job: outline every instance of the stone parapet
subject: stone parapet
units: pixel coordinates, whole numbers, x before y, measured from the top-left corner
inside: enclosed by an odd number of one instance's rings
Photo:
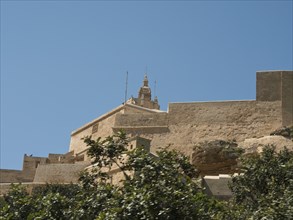
[[[84,170],[85,167],[89,165],[89,163],[79,163],[75,164],[51,164],[39,165],[36,171],[35,177],[33,182],[38,182],[57,183],[77,183],[78,181],[79,176],[80,172]]]

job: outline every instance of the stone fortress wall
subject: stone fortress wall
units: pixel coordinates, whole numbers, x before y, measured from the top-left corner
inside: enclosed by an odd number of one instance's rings
[[[242,101],[195,102],[185,103],[170,103],[167,112],[155,110],[145,111],[128,104],[118,110],[113,110],[113,114],[104,117],[108,120],[101,118],[88,124],[86,129],[82,128],[72,133],[70,149],[76,153],[85,152],[86,147],[80,139],[88,134],[94,137],[105,137],[120,129],[124,130],[131,136],[140,136],[151,140],[151,151],[154,152],[160,147],[170,146],[170,148],[176,149],[188,155],[191,155],[193,146],[202,141],[216,139],[243,141],[247,138],[266,136],[281,126],[293,124],[293,71],[266,71],[264,72],[257,72],[257,77],[256,100]],[[92,134],[96,121],[99,123],[98,131]]]
[[[293,124],[293,71],[267,71],[265,72],[257,72],[257,81],[256,100],[260,102],[265,101],[272,102],[281,100],[282,121],[282,125],[287,126]]]
[[[13,170],[1,169],[0,172],[0,183],[4,183],[23,182],[31,182],[34,178],[36,170],[39,164],[46,164],[48,158],[43,157],[39,157],[27,156],[25,153],[23,160],[23,166],[22,170]]]
[[[32,182],[41,183],[77,183],[79,175],[84,168],[90,165],[90,163],[84,162],[82,163],[77,163],[71,164],[67,163],[63,164],[51,164],[39,165],[37,169],[36,170],[34,178]]]
[[[163,146],[169,146],[173,149],[179,150],[187,155],[191,155],[193,147],[198,143],[203,141],[216,139],[241,141],[250,137],[261,137],[268,134],[282,125],[280,102],[279,101],[271,103],[272,102],[259,103],[255,101],[235,101],[233,102],[185,103],[174,103],[169,105],[168,124],[169,132],[158,134],[150,135],[152,142],[152,146],[154,150]]]
[[[69,152],[65,154],[49,154],[47,158],[40,157],[24,156],[23,171],[11,170],[0,170],[0,183],[25,182],[39,183],[40,182],[61,182],[65,183],[76,182],[78,177],[78,170],[82,170],[89,165],[89,159],[86,154],[88,148],[84,143],[82,138],[90,135],[94,138],[100,137],[104,138],[123,128],[130,137],[141,137],[150,140],[150,152],[155,153],[158,148],[168,146],[172,149],[176,149],[191,157],[193,147],[199,143],[206,140],[234,140],[238,142],[243,141],[248,138],[259,138],[268,135],[273,131],[283,126],[293,125],[293,71],[263,71],[256,74],[256,100],[242,101],[193,102],[187,103],[170,103],[168,107],[168,111],[161,111],[156,108],[151,109],[144,106],[139,98],[129,100],[124,104],[88,123],[71,133],[71,138]],[[142,97],[147,97],[151,100],[151,95],[145,96],[138,94]],[[145,77],[143,86],[148,85]],[[135,105],[136,101],[140,105]]]
[[[54,165],[59,164],[61,165],[66,164],[73,165],[75,162],[75,158],[73,154],[73,152],[69,152],[65,154],[49,154],[48,157],[36,157],[31,155],[29,156],[25,154],[23,160],[23,166],[22,170],[16,170],[0,169],[0,183],[8,183],[29,182],[33,182],[36,177],[36,173],[43,176],[52,174],[52,176],[55,172],[54,170],[50,171],[45,174],[37,170],[43,169],[44,166]]]

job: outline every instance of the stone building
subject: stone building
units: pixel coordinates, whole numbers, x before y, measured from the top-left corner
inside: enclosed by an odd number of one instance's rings
[[[148,79],[146,75],[145,76],[137,98],[131,98],[121,105],[77,129],[71,133],[69,152],[63,155],[56,155],[50,154],[48,158],[24,157],[24,165],[22,171],[5,170],[0,170],[1,178],[1,183],[22,182],[73,182],[77,180],[77,173],[89,165],[89,159],[86,153],[88,148],[83,141],[82,138],[90,135],[94,138],[100,137],[104,138],[121,129],[123,129],[131,138],[140,137],[144,139],[150,140],[149,145],[150,152],[156,152],[157,148],[168,146],[172,149],[176,149],[191,157],[195,145],[204,141],[215,140],[233,140],[237,143],[249,138],[260,138],[281,127],[293,124],[293,71],[262,71],[256,73],[256,100],[234,101],[196,102],[169,103],[167,112],[160,110],[160,106],[156,96],[152,101],[151,90],[148,84]]]
[[[148,85],[147,77],[145,77],[143,86],[139,89],[139,95],[137,99],[132,98],[122,105],[97,118],[72,132],[69,152],[73,151],[75,155],[82,157],[86,160],[86,147],[81,138],[90,135],[94,138],[101,137],[105,137],[120,129],[124,130],[131,136],[139,136],[151,140],[151,151],[154,152],[160,147],[169,146],[191,156],[193,146],[200,142],[216,139],[225,140],[233,140],[239,142],[252,137],[262,137],[268,135],[273,131],[280,127],[293,124],[293,71],[263,71],[256,74],[256,100],[240,101],[193,102],[187,103],[169,103],[168,111],[162,111],[158,109],[159,105],[157,99],[151,102],[151,91]]]

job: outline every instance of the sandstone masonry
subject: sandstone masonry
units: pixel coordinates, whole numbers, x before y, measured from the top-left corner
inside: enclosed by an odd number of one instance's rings
[[[143,84],[139,91],[137,98],[130,98],[127,102],[86,124],[72,132],[71,137],[69,152],[63,155],[51,154],[46,158],[24,156],[23,171],[11,170],[0,170],[0,183],[25,182],[73,182],[77,181],[77,173],[85,168],[89,166],[89,159],[86,153],[88,148],[84,143],[82,138],[90,135],[94,138],[100,137],[104,138],[121,129],[125,130],[130,138],[140,137],[144,140],[149,140],[147,148],[154,154],[158,148],[168,146],[172,149],[176,149],[189,156],[192,156],[194,146],[204,141],[217,140],[232,140],[236,142],[242,142],[249,138],[260,138],[268,135],[279,127],[293,125],[293,71],[261,71],[256,73],[256,100],[240,101],[196,102],[169,103],[168,111],[160,111],[157,96],[153,101],[151,97],[151,90],[148,84],[147,76],[144,77]]]
[[[170,103],[167,112],[149,108],[143,105],[132,102],[132,98],[122,105],[76,130],[71,135],[70,151],[73,151],[75,155],[80,155],[86,153],[86,147],[81,138],[91,134],[93,138],[100,137],[105,137],[120,129],[124,130],[131,136],[140,136],[151,140],[151,152],[155,152],[160,147],[169,146],[191,156],[193,146],[202,141],[217,139],[243,141],[248,138],[258,138],[268,135],[273,131],[282,126],[293,124],[293,71],[263,71],[257,73],[257,91],[256,100],[238,101],[202,102],[178,103]],[[146,90],[150,93],[150,88]],[[146,84],[144,80],[144,89]]]

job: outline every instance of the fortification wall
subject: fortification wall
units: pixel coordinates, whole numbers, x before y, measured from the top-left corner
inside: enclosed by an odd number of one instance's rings
[[[125,106],[124,111],[119,113],[131,113],[132,114],[137,113],[141,114],[142,112],[142,110],[138,108],[130,108],[129,106]]]
[[[273,123],[279,125],[281,124],[281,101],[269,102],[247,101],[224,101],[222,102],[207,102],[185,103],[169,103],[169,125],[193,124],[194,125],[206,124],[213,125],[226,125],[230,124],[249,125],[259,125],[260,123],[265,124],[269,123],[269,127]]]
[[[129,134],[133,136],[139,135],[142,137],[152,140],[151,145],[151,151],[154,152],[160,147],[168,147],[179,150],[187,155],[191,155],[193,146],[198,143],[207,140],[217,139],[242,141],[247,138],[256,137],[261,137],[267,135],[272,131],[282,126],[282,101],[225,101],[223,102],[205,102],[183,103],[169,103],[169,113],[135,114],[127,113],[123,114],[119,113],[115,114],[111,119],[111,124],[108,125],[110,129],[114,123],[114,132],[122,128]]]
[[[56,158],[65,157],[69,157],[72,155],[72,151],[68,153],[63,155],[61,154],[49,154],[49,158],[41,157],[36,157],[24,155],[23,164],[23,169],[21,170],[14,170],[0,169],[0,183],[11,183],[28,182],[32,182],[34,179],[37,170],[39,166],[42,166],[49,163],[57,163],[58,159]],[[60,164],[63,161],[59,161]],[[68,162],[68,160],[65,161]],[[51,159],[52,161],[49,160]]]
[[[53,163],[74,163],[74,156],[73,151],[71,151],[65,154],[54,154],[50,153],[48,156],[48,163],[52,164]]]
[[[288,125],[293,124],[293,71],[266,71],[257,73],[257,99],[252,101],[233,101],[211,102],[175,103],[170,103],[168,112],[149,112],[138,107],[130,107],[126,105],[122,110],[118,108],[100,118],[96,123],[89,126],[72,136],[71,143],[71,150],[75,150],[75,153],[82,151],[86,148],[81,138],[87,135],[92,135],[93,138],[100,137],[105,137],[120,129],[124,129],[131,136],[139,136],[152,140],[151,144],[153,153],[159,147],[169,146],[172,148],[177,149],[187,154],[191,154],[193,146],[201,141],[218,139],[242,141],[248,138],[265,136],[283,125]]]
[[[45,164],[48,162],[48,158],[42,157],[37,157],[29,156],[25,155],[23,161],[23,167],[22,172],[23,178],[23,182],[28,182],[32,181],[35,175],[36,170],[39,165],[41,164]]]
[[[48,156],[49,162],[52,163],[60,163],[61,158],[65,156],[62,154],[55,154],[49,153]]]
[[[33,181],[36,182],[57,183],[74,183],[78,182],[79,174],[87,165],[88,167],[88,163],[80,163],[76,164],[53,164],[39,165],[36,171],[36,173]]]
[[[94,121],[95,122],[90,123],[72,134],[71,137],[70,147],[70,151],[74,151],[74,154],[84,154],[84,159],[88,158],[86,154],[82,153],[87,147],[82,139],[86,136],[90,136],[91,135],[93,139],[100,137],[104,138],[112,134],[113,134],[113,128],[117,125],[118,127],[128,123],[128,116],[123,117],[123,115],[131,115],[129,122],[131,125],[135,120],[138,125],[141,117],[146,118],[149,116],[142,116],[145,115],[154,115],[155,119],[161,118],[159,113],[153,114],[155,113],[147,113],[148,110],[143,110],[139,107],[132,107],[127,105],[116,109],[115,109],[107,115],[106,116],[102,116]],[[159,114],[159,116],[155,115]],[[151,121],[147,121],[146,123]],[[120,128],[116,129],[119,130]]]
[[[22,182],[22,171],[18,170],[1,169],[0,172],[0,183],[7,183],[16,182],[14,183]]]
[[[188,155],[191,155],[193,146],[198,143],[207,140],[213,140],[217,139],[242,141],[247,138],[265,136],[282,125],[282,118],[281,101],[269,102],[247,101],[228,101],[226,102],[180,103],[172,103],[169,105],[168,122],[168,126],[169,132],[157,134],[150,134],[142,135],[143,137],[151,139],[151,151],[153,152],[160,147],[168,146],[172,149],[176,149]]]
[[[115,122],[115,118],[117,113],[110,115],[110,116],[96,122],[82,130],[78,132],[73,134],[71,137],[70,147],[70,151],[74,151],[74,155],[86,149],[86,145],[82,139],[86,136],[90,136],[91,135],[93,139],[100,137],[104,138],[112,134],[113,133],[112,128],[113,127]],[[119,111],[122,112],[122,111],[123,110]]]
[[[268,71],[266,72],[257,72],[256,75],[256,100],[259,101],[274,101],[281,100],[282,94],[282,88],[281,90],[282,84],[282,77],[281,72],[271,71],[273,72]]]
[[[291,74],[288,74],[282,73],[282,112],[283,124],[284,126],[288,126],[293,125],[293,71],[291,71]]]
[[[285,126],[289,126],[293,124],[293,71],[261,71],[256,73],[256,79],[257,77],[256,100],[259,101],[275,101],[280,100],[282,103],[282,124]]]
[[[135,127],[140,126],[138,127],[143,127],[162,126],[167,126],[168,124],[168,114],[166,113],[149,113],[145,114],[117,114],[114,126],[116,128],[120,128]]]

